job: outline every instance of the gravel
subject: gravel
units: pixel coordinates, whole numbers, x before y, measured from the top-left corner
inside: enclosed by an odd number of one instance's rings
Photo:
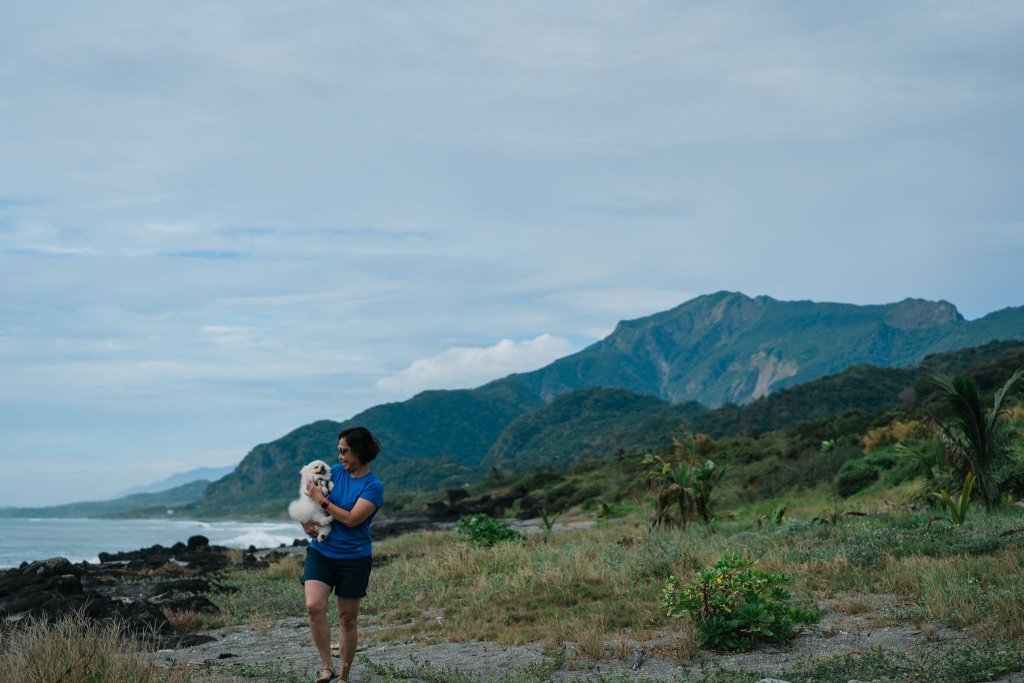
[[[879,649],[904,652],[916,652],[954,642],[974,642],[968,633],[951,629],[929,629],[927,633],[912,626],[878,626],[872,613],[848,614],[826,607],[821,622],[784,647],[763,647],[755,652],[729,655],[702,653],[693,661],[681,662],[670,657],[677,635],[667,631],[646,642],[626,641],[613,648],[621,654],[594,661],[582,657],[569,642],[560,656],[561,665],[543,676],[552,657],[540,643],[518,646],[484,642],[429,642],[415,638],[400,642],[385,639],[387,627],[363,621],[360,626],[361,645],[350,679],[353,683],[380,683],[399,680],[414,683],[500,681],[515,678],[516,682],[539,681],[675,681],[685,674],[698,675],[705,667],[756,671],[767,680],[789,668],[821,657]],[[217,641],[179,650],[165,650],[158,653],[165,663],[193,667],[198,681],[313,681],[319,665],[304,618],[289,618],[260,629],[249,627],[211,632]],[[1000,679],[1002,683],[1024,683],[1024,675],[1016,674]],[[875,596],[882,603],[886,596]]]

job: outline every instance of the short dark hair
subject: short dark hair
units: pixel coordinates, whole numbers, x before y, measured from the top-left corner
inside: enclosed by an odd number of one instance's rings
[[[365,427],[357,426],[347,428],[340,431],[339,436],[339,441],[344,438],[348,446],[363,464],[369,464],[377,456],[380,451],[380,444],[377,438]]]

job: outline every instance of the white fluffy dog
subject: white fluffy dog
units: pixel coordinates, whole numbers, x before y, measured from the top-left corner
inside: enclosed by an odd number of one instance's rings
[[[328,536],[331,529],[332,517],[325,511],[306,492],[307,482],[312,480],[315,485],[319,486],[322,493],[327,497],[333,488],[333,482],[330,477],[331,473],[330,467],[324,462],[320,460],[315,460],[300,469],[301,481],[299,489],[299,498],[291,502],[288,508],[289,516],[300,523],[313,522],[318,526],[317,540],[324,541]]]

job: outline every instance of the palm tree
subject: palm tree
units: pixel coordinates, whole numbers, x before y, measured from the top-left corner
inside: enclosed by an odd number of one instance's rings
[[[660,489],[657,502],[653,526],[669,526],[676,523],[685,528],[692,518],[699,516],[705,524],[710,523],[713,517],[712,504],[712,491],[719,483],[728,470],[728,466],[718,466],[708,458],[701,463],[698,456],[710,453],[714,448],[714,442],[703,434],[672,437],[674,457],[670,462],[658,455],[647,453],[642,456],[641,462],[648,467],[647,476],[649,483],[657,481]],[[672,510],[677,507],[679,512],[678,520],[672,516]]]
[[[943,399],[950,414],[949,423],[943,423],[931,415],[927,416],[939,439],[946,447],[948,460],[958,480],[963,480],[967,474],[973,474],[979,494],[988,510],[994,508],[999,503],[999,490],[993,478],[1007,456],[1005,448],[1006,424],[1003,414],[1003,401],[1013,386],[1024,374],[1024,367],[1016,371],[994,395],[992,409],[985,409],[976,382],[970,376],[962,375],[951,378],[935,375],[929,376],[930,381],[941,390]]]

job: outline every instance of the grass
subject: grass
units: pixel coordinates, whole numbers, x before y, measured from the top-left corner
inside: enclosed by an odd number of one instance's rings
[[[1021,512],[1010,509],[990,514],[976,512],[961,529],[929,524],[930,515],[893,513],[839,519],[833,526],[798,518],[759,529],[754,521],[724,521],[713,534],[705,527],[650,531],[638,517],[588,529],[553,534],[546,540],[534,534],[523,543],[474,548],[454,533],[417,532],[377,543],[376,553],[388,560],[372,572],[370,595],[363,602],[363,615],[388,627],[380,638],[403,639],[415,636],[428,642],[484,640],[510,644],[547,642],[553,652],[570,640],[589,657],[600,658],[602,645],[624,639],[645,640],[658,630],[673,629],[683,641],[690,636],[682,623],[667,620],[661,607],[661,591],[669,574],[686,580],[724,555],[736,552],[759,559],[762,569],[788,575],[796,598],[808,602],[836,595],[891,594],[894,607],[883,618],[967,629],[983,640],[1024,637],[1024,584],[1018,580],[1024,567],[1020,536],[1002,537],[999,532],[1022,526]],[[240,591],[214,597],[226,626],[302,615],[299,565],[288,563],[260,571],[233,571],[225,580]]]
[[[456,668],[438,666],[428,662],[421,662],[410,656],[410,664],[402,666],[392,663],[379,664],[362,655],[358,660],[378,676],[382,677],[382,683],[394,683],[412,680],[424,683],[480,683],[479,674],[464,672]],[[560,664],[556,659],[543,662],[530,664],[515,671],[497,675],[488,681],[492,683],[534,683],[545,680],[550,672]]]
[[[806,600],[838,593],[895,594],[911,607],[898,616],[963,628],[975,628],[979,636],[1024,636],[1024,616],[1017,605],[1024,604],[1024,586],[1018,580],[1024,560],[1019,541],[998,536],[1001,530],[1020,526],[1019,516],[1010,511],[989,515],[977,514],[963,529],[929,526],[927,513],[914,515],[889,514],[864,518],[844,518],[833,526],[798,520],[760,530],[750,523],[723,523],[714,535],[699,526],[686,530],[650,531],[638,524],[621,524],[553,535],[545,544],[535,537],[522,544],[502,544],[490,549],[470,547],[452,534],[430,533],[413,534],[378,544],[378,553],[390,555],[392,561],[373,573],[371,594],[364,604],[364,612],[382,621],[402,625],[390,631],[396,639],[416,634],[430,638],[459,641],[482,638],[516,645],[539,640],[589,642],[596,627],[610,640],[624,632],[638,636],[667,625],[660,606],[661,589],[670,573],[687,578],[725,554],[739,552],[759,559],[763,568],[791,576],[795,594]],[[443,624],[423,615],[444,614]]]
[[[963,683],[986,681],[1019,670],[1024,660],[1024,643],[1017,641],[1004,643],[950,644],[922,649],[912,653],[896,653],[875,649],[863,653],[824,657],[777,672],[745,669],[727,669],[712,665],[681,674],[675,679],[676,683],[753,683],[763,679],[784,680],[793,683],[819,683],[833,681],[862,680],[866,681],[897,680],[909,683],[931,683],[935,681],[957,681]],[[360,661],[381,678],[382,683],[397,683],[403,681],[420,681],[426,683],[477,683],[480,675],[411,659],[409,665],[379,664],[361,656]],[[490,678],[490,683],[530,683],[547,680],[548,674],[559,666],[558,660],[550,660]],[[603,674],[598,672],[586,679],[595,683],[654,683],[655,679],[635,674]]]
[[[751,683],[764,678],[780,679],[793,683],[818,683],[830,681],[900,681],[908,683],[932,683],[936,681],[956,681],[962,683],[985,681],[1019,670],[1024,662],[1024,644],[1012,641],[1007,643],[951,644],[924,649],[911,653],[895,653],[877,649],[862,653],[823,657],[808,664],[799,665],[771,674],[763,671],[729,670],[712,667],[695,674],[687,674],[678,679],[679,683]]]
[[[927,635],[947,626],[965,630],[965,640],[952,649],[934,642],[921,653],[872,652],[820,659],[771,677],[794,681],[900,679],[913,680],[985,680],[1005,672],[1024,670],[1024,586],[1018,579],[1024,569],[1023,535],[1001,536],[1002,532],[1024,526],[1024,513],[1011,507],[988,514],[977,508],[962,528],[929,523],[934,512],[903,513],[886,499],[866,495],[844,507],[871,512],[868,517],[829,516],[798,497],[752,506],[734,519],[720,519],[711,527],[692,525],[687,529],[650,530],[641,514],[585,529],[527,536],[522,543],[502,543],[490,548],[474,547],[453,532],[420,532],[378,542],[374,551],[383,562],[374,569],[361,621],[383,628],[363,632],[364,642],[414,639],[421,643],[483,641],[507,644],[544,643],[548,666],[587,670],[600,659],[627,659],[637,641],[659,641],[647,654],[689,666],[704,660],[686,621],[667,619],[660,601],[666,579],[673,574],[686,581],[724,555],[737,553],[758,559],[761,568],[791,577],[790,591],[804,604],[827,604],[847,612],[867,615],[875,625],[913,624]],[[221,608],[220,625],[260,624],[302,615],[301,568],[295,561],[283,561],[263,571],[232,570],[223,580],[240,590],[212,597]],[[382,680],[472,680],[471,674],[413,661],[404,666],[366,662]],[[764,672],[723,671],[707,668],[679,680],[742,681],[764,677]],[[790,507],[782,524],[757,525],[756,517],[783,501]],[[544,673],[535,667],[529,673],[507,672],[507,681],[544,680]],[[273,680],[289,680],[287,672],[277,672]]]
[[[278,619],[286,617],[305,616],[304,603],[301,585],[302,565],[295,559],[285,558],[262,570],[231,569],[223,578],[223,582],[237,588],[236,592],[212,594],[208,597],[221,610],[219,615],[207,618],[206,628],[224,627],[229,629],[244,625],[253,625],[259,628],[267,627]],[[329,617],[335,620],[332,624],[336,626],[336,618],[329,609]]]
[[[543,679],[555,668],[589,671],[600,681],[644,681],[643,676],[619,678],[594,672],[593,663],[603,659],[628,660],[635,644],[646,642],[649,656],[691,667],[709,661],[695,644],[689,623],[665,617],[661,593],[670,574],[687,581],[727,553],[757,558],[763,570],[784,573],[797,600],[867,616],[874,625],[913,624],[926,635],[948,626],[965,631],[955,647],[933,642],[919,652],[869,652],[822,658],[769,676],[790,681],[859,680],[987,680],[1024,667],[1024,535],[1001,536],[1002,532],[1024,527],[1024,512],[1012,507],[989,513],[975,508],[962,528],[930,523],[934,511],[902,512],[898,497],[911,489],[868,492],[835,503],[823,489],[752,504],[708,526],[696,524],[686,529],[649,529],[643,510],[586,529],[529,535],[520,543],[502,543],[490,548],[473,547],[455,532],[422,532],[379,541],[374,548],[380,562],[373,572],[361,622],[380,628],[363,630],[363,643],[414,639],[420,643],[486,641],[503,644],[543,643],[547,662],[496,674],[506,683]],[[52,680],[67,671],[83,673],[71,680],[190,681],[189,670],[156,668],[117,625],[94,627],[64,620],[51,626],[39,623],[0,634],[0,680]],[[239,590],[209,595],[222,612],[215,617],[190,613],[169,614],[179,632],[214,627],[270,627],[282,618],[304,617],[299,561],[287,558],[261,570],[228,569],[219,580]],[[381,681],[474,681],[472,674],[411,659],[406,665],[365,663]],[[298,672],[272,664],[237,664],[229,670],[237,679],[298,680]],[[767,672],[726,671],[707,666],[682,676],[681,681],[756,681]],[[788,508],[782,523],[758,526],[757,520],[783,502]],[[871,512],[868,517],[834,515],[852,510]]]
[[[184,683],[193,679],[188,668],[166,668],[155,663],[151,654],[140,652],[137,640],[118,622],[107,622],[101,625],[94,624],[78,613],[68,613],[53,623],[37,620],[10,630],[0,630],[0,680],[29,682],[62,680],[97,682],[110,681],[138,683]]]

